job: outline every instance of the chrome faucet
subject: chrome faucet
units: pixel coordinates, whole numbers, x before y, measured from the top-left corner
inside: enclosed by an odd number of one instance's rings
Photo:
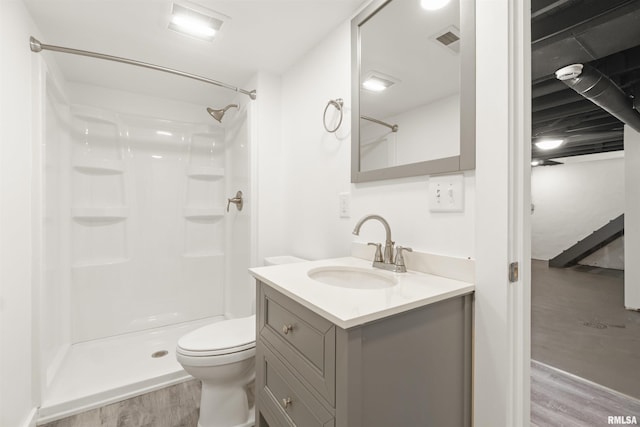
[[[393,254],[394,248],[394,243],[391,239],[391,231],[388,222],[382,217],[378,215],[367,215],[358,221],[353,231],[353,235],[359,235],[360,229],[365,222],[372,219],[380,221],[384,227],[386,233],[384,250],[384,254],[380,260],[380,253],[379,244],[375,244],[378,249],[373,264],[374,267],[395,271],[394,258]]]
[[[382,255],[381,247],[381,243],[369,243],[367,244],[377,247],[372,265],[374,267],[400,273],[403,273],[407,271],[406,266],[404,262],[403,251],[412,252],[412,249],[406,247],[398,246],[394,262],[394,243],[391,239],[391,231],[388,222],[382,217],[378,215],[367,215],[358,221],[352,233],[358,235],[363,224],[367,221],[373,219],[380,221],[385,229],[386,235],[385,240],[384,255]]]

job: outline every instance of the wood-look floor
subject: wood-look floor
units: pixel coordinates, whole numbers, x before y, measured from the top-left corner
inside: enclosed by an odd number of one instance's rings
[[[46,424],[42,427],[196,427],[199,414],[201,383],[196,380],[192,380],[92,410]]]
[[[531,427],[595,427],[611,425],[608,417],[637,417],[637,422],[640,423],[640,401],[634,398],[619,393],[583,379],[532,360],[531,369]]]
[[[640,399],[640,312],[625,310],[623,301],[624,273],[620,271],[578,266],[574,268],[564,269],[548,268],[547,261],[534,261],[532,263],[532,359],[589,380],[627,395]]]
[[[609,425],[608,416],[637,416],[640,423],[640,402],[632,397],[640,398],[640,313],[623,309],[623,275],[615,271],[580,267],[571,269],[549,269],[546,262],[532,261],[532,358],[543,363],[532,361],[531,416],[533,427],[592,427]],[[200,382],[193,380],[47,424],[43,427],[196,427],[199,412]]]

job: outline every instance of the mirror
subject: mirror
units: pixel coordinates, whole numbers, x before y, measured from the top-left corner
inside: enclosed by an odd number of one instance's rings
[[[469,170],[475,168],[475,31],[474,0],[376,0],[352,20],[352,182],[358,182]],[[422,4],[445,3],[438,10],[427,10]]]

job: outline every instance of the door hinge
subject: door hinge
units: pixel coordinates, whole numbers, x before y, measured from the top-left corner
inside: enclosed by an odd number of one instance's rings
[[[513,283],[517,282],[519,277],[519,267],[518,262],[511,262],[509,266],[509,280],[512,284]]]

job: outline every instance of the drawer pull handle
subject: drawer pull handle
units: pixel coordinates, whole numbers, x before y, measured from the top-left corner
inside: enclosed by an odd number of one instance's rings
[[[292,405],[292,401],[291,398],[287,397],[282,399],[282,404],[285,409]]]
[[[282,330],[282,331],[285,335],[293,331],[293,325],[289,324],[290,325],[283,325]]]

